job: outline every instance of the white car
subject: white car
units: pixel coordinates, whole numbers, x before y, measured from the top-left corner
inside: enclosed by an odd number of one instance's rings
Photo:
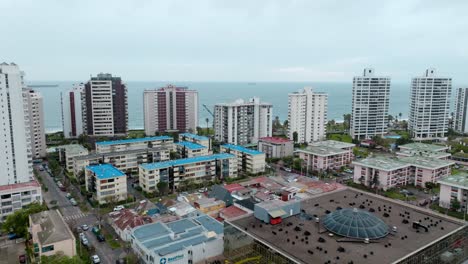
[[[97,255],[92,255],[91,258],[92,263],[96,264],[101,263],[100,260],[99,256]]]
[[[85,237],[84,236],[81,240],[81,241],[84,246],[88,246],[89,244],[89,242],[87,238]]]
[[[114,207],[113,211],[119,211],[125,208],[123,205],[119,205],[115,207]]]
[[[84,225],[81,225],[82,230],[87,231],[89,228],[90,227],[86,224],[82,224]]]
[[[81,239],[85,238],[85,234],[82,232],[80,232],[79,235],[80,240],[83,240]]]

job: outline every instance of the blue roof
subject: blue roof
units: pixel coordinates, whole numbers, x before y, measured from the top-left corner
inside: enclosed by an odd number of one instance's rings
[[[220,234],[224,233],[224,228],[223,224],[222,224],[216,220],[206,215],[202,215],[194,219],[200,223],[203,227],[209,231],[213,231],[218,234]]]
[[[225,144],[221,146],[227,148],[242,152],[253,155],[256,155],[263,154],[263,152],[260,152],[260,151],[247,148],[246,148],[242,146],[230,144]]]
[[[173,138],[168,136],[157,136],[153,137],[148,137],[132,139],[127,139],[108,141],[104,141],[96,142],[96,145],[115,145],[119,144],[136,143],[149,141],[164,140],[173,140]]]
[[[95,174],[98,179],[106,179],[124,176],[126,175],[121,171],[112,165],[110,164],[100,164],[98,165],[91,165],[86,167],[86,169],[91,171]]]
[[[209,140],[209,138],[205,136],[202,136],[190,133],[181,133],[183,134],[179,134],[179,138],[180,136],[184,137],[191,138],[199,140]]]
[[[191,150],[197,150],[207,148],[204,146],[196,143],[185,141],[181,141],[177,143],[176,144],[180,146],[185,147]]]
[[[173,160],[168,161],[151,163],[142,164],[139,166],[147,170],[151,170],[170,167],[175,166],[179,166],[197,162],[201,162],[210,161],[218,159],[221,159],[234,158],[235,156],[231,154],[226,153],[223,153],[219,154],[212,154],[214,155],[201,156],[189,158]]]

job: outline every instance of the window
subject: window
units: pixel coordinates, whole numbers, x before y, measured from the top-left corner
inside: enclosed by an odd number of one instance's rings
[[[42,248],[41,252],[43,253],[51,251],[55,250],[54,249],[54,245],[49,245],[51,246],[42,247]]]

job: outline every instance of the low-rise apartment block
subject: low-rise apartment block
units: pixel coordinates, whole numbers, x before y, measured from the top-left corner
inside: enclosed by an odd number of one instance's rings
[[[32,181],[30,182],[20,183],[0,186],[0,213],[1,221],[5,220],[6,217],[16,211],[33,202],[42,203],[41,186],[37,181]]]
[[[439,206],[446,208],[451,208],[454,200],[458,201],[460,205],[460,211],[465,212],[467,211],[468,189],[468,173],[464,172],[448,176],[437,181],[440,185]]]
[[[68,172],[74,172],[74,158],[77,157],[88,155],[89,153],[88,149],[87,149],[81,145],[77,144],[72,144],[68,145],[63,145],[56,148],[58,150],[59,154],[59,161],[65,164],[65,167]]]
[[[293,141],[290,140],[285,138],[273,137],[264,137],[259,139],[258,146],[258,150],[266,154],[266,158],[282,158],[288,156],[292,156],[293,154],[294,148]]]
[[[175,144],[177,151],[182,158],[188,158],[200,156],[205,156],[210,154],[207,147],[204,146],[197,143],[195,143],[187,141],[180,141],[176,143]]]
[[[418,156],[393,158],[385,157],[373,157],[353,162],[354,166],[354,182],[368,186],[381,188],[385,190],[399,186],[404,186],[410,184],[415,186],[424,187],[427,182],[435,183],[441,178],[448,176],[451,171],[450,167],[455,162],[434,158]]]
[[[176,190],[181,182],[188,180],[192,180],[196,182],[211,181],[217,178],[221,179],[233,177],[237,177],[237,165],[238,167],[236,156],[229,154],[216,154],[212,155],[204,156],[159,162],[139,165],[139,175],[140,185],[145,192],[153,192],[157,190],[157,185],[160,181],[168,183],[170,190]]]
[[[237,145],[229,144],[225,144],[220,146],[220,152],[233,154],[237,157],[238,161],[238,168],[239,172],[254,174],[261,173],[265,171],[265,153],[247,148]]]
[[[173,138],[168,136],[156,136],[154,137],[149,137],[132,139],[128,139],[108,141],[102,141],[95,144],[97,153],[103,153],[123,151],[139,149],[154,148],[158,147],[167,148],[173,149]]]
[[[127,174],[138,173],[138,169],[140,164],[156,162],[170,160],[170,149],[155,147],[157,148],[149,148],[129,150],[115,152],[99,153],[95,153],[83,156],[76,156],[74,159],[74,173],[77,177],[88,165],[94,165],[104,163],[108,163]]]
[[[58,210],[50,210],[30,215],[29,216],[29,224],[30,226],[29,230],[32,236],[33,248],[34,256],[40,259],[41,256],[50,256],[58,253],[59,252],[66,256],[72,257],[76,255],[76,244],[74,235]]]
[[[212,142],[210,138],[205,136],[202,136],[190,133],[182,133],[180,134],[179,135],[179,141],[187,141],[199,144],[204,146],[208,148],[210,152],[212,149]]]
[[[127,199],[127,178],[125,174],[113,166],[109,164],[101,164],[97,165],[91,165],[86,167],[85,173],[86,191],[93,193],[93,198],[100,204],[106,204],[106,203],[122,201]]]
[[[399,146],[400,151],[395,154],[401,157],[408,157],[417,156],[434,158],[441,159],[446,159],[450,158],[451,154],[447,152],[448,147],[439,145],[419,143],[412,143]]]
[[[295,152],[303,161],[303,165],[310,171],[314,171],[335,170],[347,165],[352,162],[353,156],[353,152],[352,150],[355,145],[351,143],[349,143],[331,140],[321,141],[312,143],[305,149],[300,149]]]

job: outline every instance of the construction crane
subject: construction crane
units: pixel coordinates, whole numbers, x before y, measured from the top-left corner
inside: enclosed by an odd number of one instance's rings
[[[206,104],[203,104],[204,109],[214,118],[214,115],[212,111],[208,108]]]

